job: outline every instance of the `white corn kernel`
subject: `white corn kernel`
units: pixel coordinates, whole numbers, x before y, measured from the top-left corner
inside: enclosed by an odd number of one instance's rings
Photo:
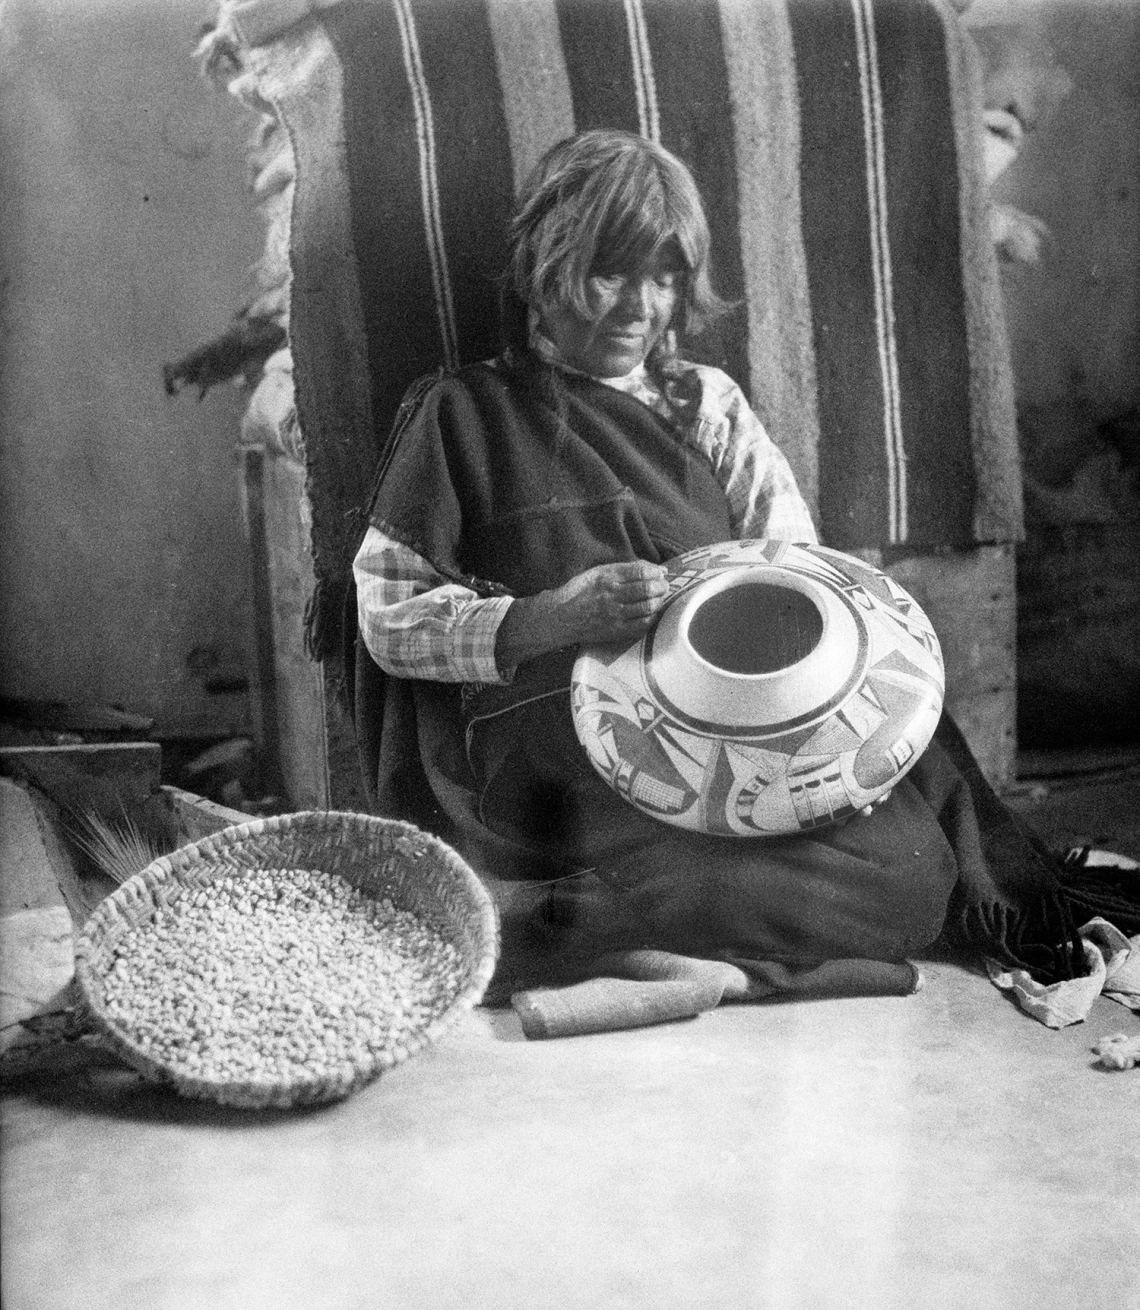
[[[310,870],[255,870],[242,877],[223,876],[159,908],[152,920],[128,930],[117,944],[117,957],[103,980],[103,1003],[122,1031],[151,1055],[202,1078],[250,1081],[289,1080],[390,1055],[447,1009],[463,984],[462,958],[453,944],[415,914],[367,896],[340,877]]]

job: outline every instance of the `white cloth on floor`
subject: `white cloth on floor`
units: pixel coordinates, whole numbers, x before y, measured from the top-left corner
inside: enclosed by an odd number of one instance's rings
[[[995,961],[986,961],[989,977],[999,988],[1013,992],[1021,1008],[1047,1026],[1057,1028],[1084,1021],[1096,997],[1103,994],[1140,1014],[1140,934],[1130,939],[1105,919],[1098,917],[1091,920],[1080,929],[1088,971],[1085,976],[1047,985],[1036,982],[1026,970],[1009,970]]]

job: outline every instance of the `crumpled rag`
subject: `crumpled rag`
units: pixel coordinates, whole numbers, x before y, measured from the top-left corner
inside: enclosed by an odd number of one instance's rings
[[[1011,991],[1024,1011],[1050,1028],[1060,1028],[1086,1020],[1096,996],[1104,995],[1140,1015],[1140,934],[1129,938],[1105,919],[1096,916],[1079,929],[1088,970],[1084,976],[1048,985],[1037,984],[1025,970],[1008,970],[993,960],[986,961],[989,978],[1001,989]],[[1140,1066],[1140,1038],[1119,1034],[1101,1040],[1094,1048],[1104,1068],[1123,1069]]]

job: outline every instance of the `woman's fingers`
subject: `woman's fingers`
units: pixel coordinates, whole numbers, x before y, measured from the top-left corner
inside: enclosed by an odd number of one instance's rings
[[[886,792],[867,805],[861,808],[858,812],[861,817],[869,817],[874,811],[888,800],[891,794],[891,790],[889,788]]]
[[[623,571],[599,578],[600,587],[627,613],[645,616],[657,613],[669,593],[664,571],[650,565],[640,566],[622,566]]]
[[[641,560],[596,566],[573,578],[554,594],[555,603],[565,620],[574,641],[581,642],[606,642],[632,639],[646,629],[665,602],[668,592],[665,569]]]
[[[591,571],[603,576],[624,579],[649,578],[664,579],[667,573],[663,566],[642,560],[616,562],[600,565]]]
[[[647,630],[669,596],[666,571],[660,566],[640,560],[595,566],[573,577],[559,587],[513,603],[496,636],[496,653],[505,667],[569,645],[630,642]]]
[[[651,618],[661,609],[661,600],[654,598],[646,598],[637,600],[619,600],[619,612],[622,617],[633,619],[644,617]]]
[[[639,561],[602,566],[597,572],[598,583],[624,596],[639,597],[663,596],[667,590],[666,574],[662,567]]]
[[[616,592],[617,597],[622,604],[648,604],[658,608],[667,596],[667,589],[664,583],[659,585],[651,581],[647,581],[642,583],[625,585]]]
[[[602,580],[617,608],[615,616],[626,623],[647,623],[661,608],[667,596],[668,589],[663,570],[651,565],[621,566],[621,571]]]

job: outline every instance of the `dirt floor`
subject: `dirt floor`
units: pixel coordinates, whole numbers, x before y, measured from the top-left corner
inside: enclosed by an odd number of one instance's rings
[[[1103,1072],[1090,1049],[1105,1034],[1140,1031],[1137,1017],[1102,996],[1085,1022],[1054,1032],[1027,1018],[977,970],[924,960],[925,986],[913,996],[722,1007],[693,1021],[557,1041],[527,1042],[512,1011],[477,1009],[445,1038],[342,1103],[302,1113],[245,1113],[182,1100],[98,1059],[53,1078],[24,1082],[4,1095],[0,1279],[5,1310],[747,1310],[964,1310],[993,1305],[1063,1310],[1095,1300],[1125,1310],[1140,1307],[1140,1070]],[[1031,762],[1010,801],[1056,844],[1107,844],[1140,859],[1140,753]]]

